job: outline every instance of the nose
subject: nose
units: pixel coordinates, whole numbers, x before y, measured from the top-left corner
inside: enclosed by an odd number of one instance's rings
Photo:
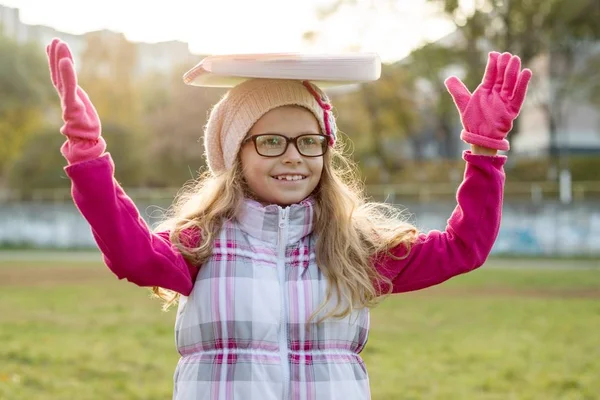
[[[302,156],[298,151],[296,147],[293,143],[290,143],[285,153],[281,156],[282,158],[282,162],[285,164],[297,164],[302,162]]]

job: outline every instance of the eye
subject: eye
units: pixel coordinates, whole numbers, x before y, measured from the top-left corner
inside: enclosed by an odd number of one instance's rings
[[[270,135],[268,136],[262,136],[257,139],[260,146],[267,147],[277,147],[281,146],[284,142],[283,138],[282,138],[278,136]]]
[[[322,142],[322,140],[320,136],[305,136],[300,139],[300,144],[304,147],[310,148],[311,147],[320,147]]]

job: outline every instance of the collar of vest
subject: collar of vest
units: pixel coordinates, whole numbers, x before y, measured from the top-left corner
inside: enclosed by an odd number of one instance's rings
[[[310,197],[297,204],[294,204],[286,207],[282,207],[277,205],[269,205],[265,206],[252,199],[245,199],[238,216],[236,218],[242,230],[248,234],[261,240],[274,243],[278,243],[281,232],[282,215],[286,214],[285,221],[287,225],[287,244],[295,243],[312,232],[314,224],[315,203],[314,198]]]

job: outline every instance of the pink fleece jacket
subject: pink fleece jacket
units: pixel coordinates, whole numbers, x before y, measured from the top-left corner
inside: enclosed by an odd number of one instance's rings
[[[125,279],[143,287],[157,286],[175,291],[186,296],[191,292],[199,268],[189,264],[177,250],[170,244],[168,232],[152,233],[133,203],[114,178],[114,164],[109,153],[98,158],[69,165],[64,169],[72,181],[72,195],[76,205],[91,227],[92,232],[107,265],[119,279]],[[381,274],[391,279],[394,293],[418,290],[444,282],[454,276],[465,273],[481,266],[487,258],[497,237],[500,225],[505,177],[503,168],[507,157],[475,155],[467,150],[463,155],[466,165],[463,181],[457,190],[457,204],[443,232],[436,230],[420,234],[406,258],[378,257],[375,265]],[[399,246],[391,252],[395,255],[405,255],[405,249]]]

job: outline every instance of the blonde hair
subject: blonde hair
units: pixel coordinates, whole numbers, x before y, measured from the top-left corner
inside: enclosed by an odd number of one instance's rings
[[[347,317],[354,309],[375,306],[391,289],[391,281],[377,272],[373,263],[373,256],[381,255],[397,245],[405,246],[405,256],[409,253],[411,245],[418,233],[417,229],[403,219],[401,211],[389,204],[367,201],[355,164],[340,150],[341,142],[338,138],[336,145],[325,154],[323,171],[320,182],[313,194],[315,201],[315,225],[312,233],[317,234],[316,260],[329,282],[325,301],[313,314],[311,319],[324,309],[335,294],[337,302],[335,307],[318,320]],[[200,267],[210,255],[215,237],[221,228],[224,220],[232,218],[236,215],[244,198],[250,195],[243,177],[239,156],[231,169],[223,174],[216,176],[208,172],[203,173],[197,181],[182,191],[169,211],[169,219],[159,226],[157,230],[169,229],[171,241],[189,262]],[[165,301],[165,310],[177,300],[179,294],[156,287],[153,292]],[[181,239],[190,228],[203,233],[198,247],[190,246]],[[385,287],[389,289],[384,293],[380,291]]]

